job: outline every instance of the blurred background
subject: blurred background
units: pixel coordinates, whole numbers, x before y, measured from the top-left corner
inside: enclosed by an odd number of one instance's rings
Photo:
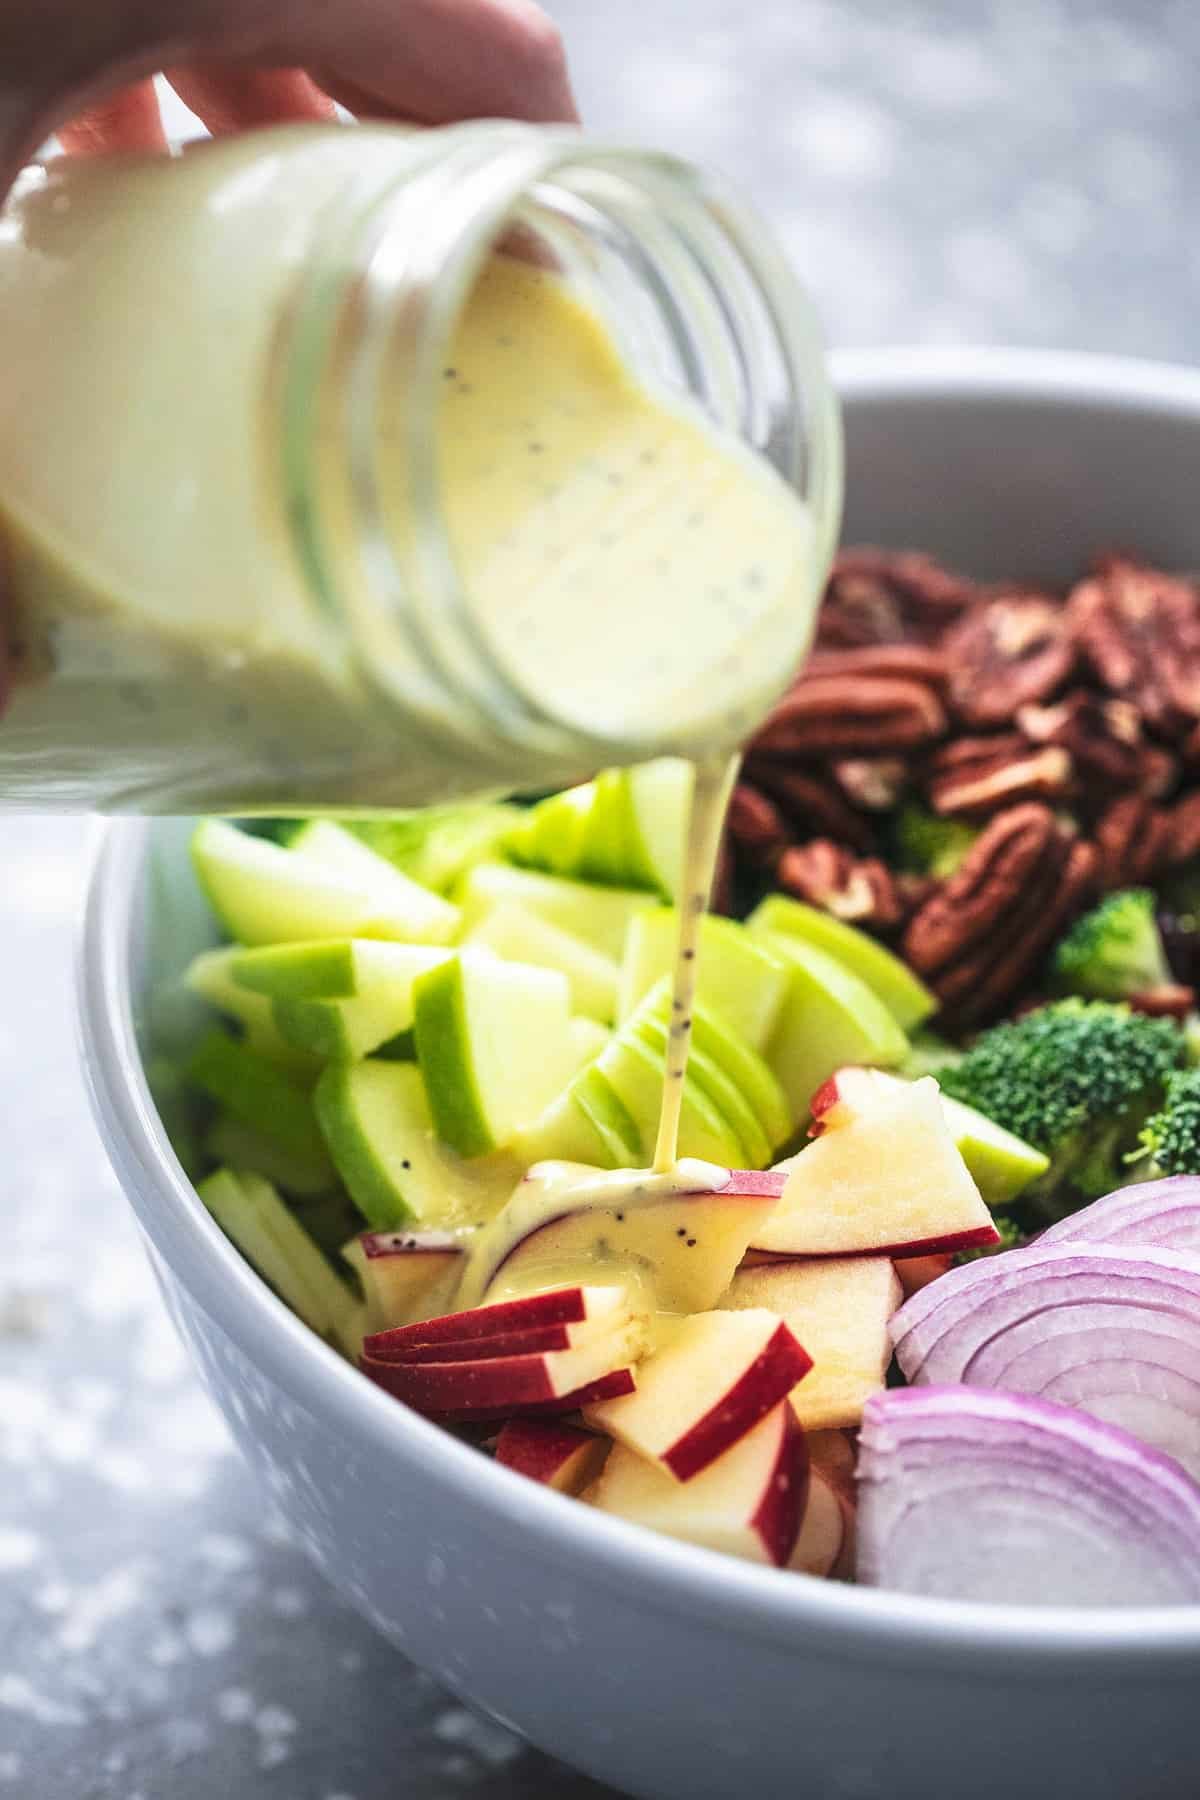
[[[0,1792],[66,1800],[198,1800],[225,1791],[243,1800],[375,1800],[472,1794],[482,1800],[573,1800],[602,1790],[546,1762],[433,1687],[333,1600],[264,1508],[181,1358],[91,1124],[76,1063],[70,986],[73,933],[92,828],[83,821],[5,817],[0,827]],[[731,175],[770,218],[816,299],[834,344],[1019,342],[1195,361],[1200,347],[1200,247],[1194,223],[1200,161],[1200,14],[1188,0],[845,0],[605,0],[550,0],[567,36],[584,116],[593,127],[694,154]]]

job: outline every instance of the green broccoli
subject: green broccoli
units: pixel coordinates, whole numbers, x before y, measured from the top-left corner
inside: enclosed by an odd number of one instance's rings
[[[1139,1163],[1147,1158],[1150,1166],[1139,1170],[1139,1178],[1150,1176],[1200,1175],[1200,1067],[1190,1067],[1167,1075],[1163,1105],[1145,1123],[1140,1133],[1139,1148],[1128,1160]]]
[[[999,1241],[995,1244],[956,1253],[955,1262],[960,1264],[999,1254],[1007,1250],[1021,1247],[1027,1240],[1027,1234],[1015,1218],[1001,1214],[993,1217],[993,1222],[999,1234]]]
[[[1063,1216],[1083,1198],[1095,1198],[1128,1178],[1123,1159],[1136,1142],[1143,1121],[1161,1103],[1166,1077],[1184,1061],[1184,1039],[1174,1020],[1140,1015],[1123,1005],[1071,997],[994,1027],[979,1037],[961,1061],[940,1071],[942,1090],[973,1107],[1050,1156],[1051,1168],[1021,1197],[1041,1218]]]
[[[939,816],[915,803],[902,808],[895,822],[896,851],[901,868],[910,873],[944,879],[953,874],[978,837],[980,829],[960,819]]]
[[[1051,964],[1055,986],[1060,990],[1096,999],[1123,1000],[1174,984],[1156,916],[1157,898],[1150,889],[1132,888],[1108,894],[1095,908],[1078,919],[1054,950]]]
[[[908,1053],[896,1072],[909,1080],[915,1080],[930,1074],[937,1076],[947,1067],[961,1060],[965,1053],[954,1044],[930,1031],[919,1031],[910,1038]]]

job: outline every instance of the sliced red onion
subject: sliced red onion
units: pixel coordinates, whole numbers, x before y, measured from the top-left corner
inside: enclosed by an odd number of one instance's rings
[[[1065,1407],[1018,1395],[959,1387],[926,1387],[880,1392],[866,1403],[860,1439],[857,1575],[860,1583],[939,1598],[1035,1605],[1104,1606],[1178,1604],[1200,1601],[1200,1489],[1171,1461],[1120,1430]]]
[[[1141,1248],[1175,1249],[1200,1255],[1200,1177],[1175,1176],[1121,1188],[1062,1220],[1039,1235],[1037,1242],[1042,1245],[1070,1242],[1120,1244]]]
[[[1099,1245],[1046,1245],[1040,1241],[1026,1248],[961,1267],[914,1295],[895,1314],[889,1327],[899,1364],[911,1384],[957,1383],[1024,1393],[1072,1405],[1125,1430],[1179,1462],[1191,1475],[1200,1479],[1200,1257],[1174,1251]]]

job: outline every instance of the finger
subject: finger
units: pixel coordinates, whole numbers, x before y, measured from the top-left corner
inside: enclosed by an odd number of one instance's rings
[[[167,144],[153,81],[143,80],[91,105],[74,119],[60,127],[58,134],[64,149],[77,154],[96,154],[115,150],[135,152],[163,151]]]
[[[577,117],[560,34],[548,16],[531,0],[359,0],[355,7],[326,7],[310,22],[306,63],[320,72],[323,87],[361,116],[399,117],[430,125],[470,118],[507,117],[539,122],[575,121]]]
[[[168,81],[185,104],[215,136],[281,120],[329,121],[337,116],[332,102],[303,71],[289,69],[267,70],[206,64],[168,70]]]

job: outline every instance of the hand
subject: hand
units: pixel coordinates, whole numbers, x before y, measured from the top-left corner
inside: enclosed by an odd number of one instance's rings
[[[164,148],[165,138],[151,77],[163,69],[181,98],[215,134],[290,118],[331,118],[334,99],[362,117],[402,119],[432,125],[473,117],[506,116],[544,123],[576,117],[560,39],[553,24],[532,0],[35,0],[0,0],[0,195],[41,142],[54,131],[69,151]]]

